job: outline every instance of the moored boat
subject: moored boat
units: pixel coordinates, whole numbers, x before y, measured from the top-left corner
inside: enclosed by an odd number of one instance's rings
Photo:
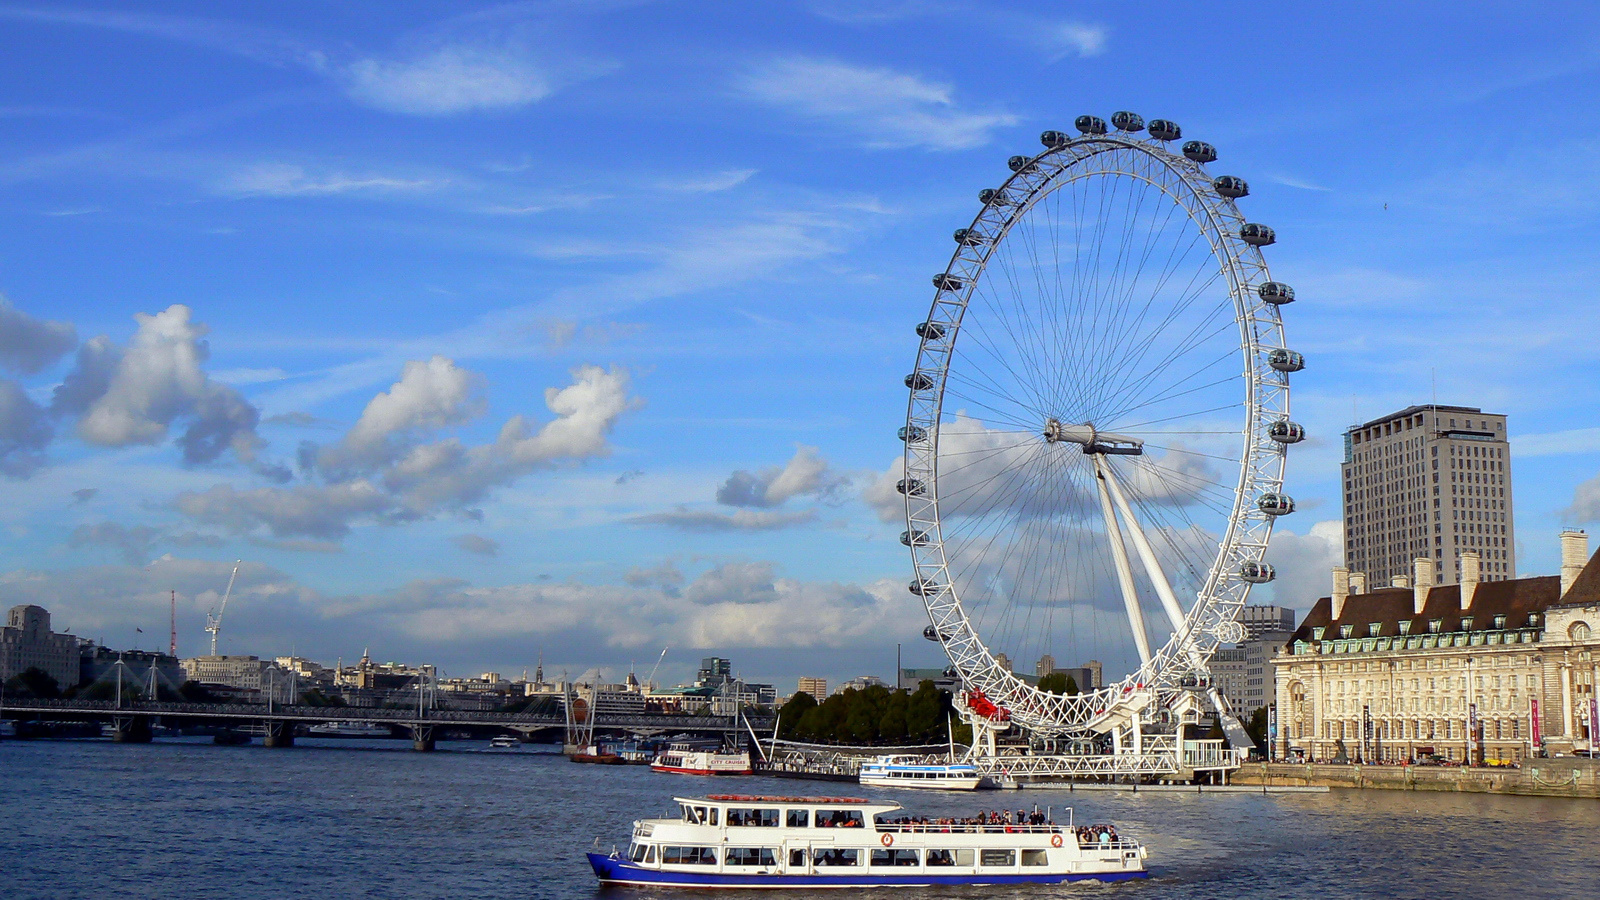
[[[580,748],[568,757],[572,762],[589,764],[616,765],[623,764],[623,759],[617,754],[597,745],[591,745]]]
[[[859,780],[861,784],[871,786],[970,791],[979,788],[982,777],[974,764],[946,763],[923,757],[890,755],[876,757],[860,766]]]
[[[601,883],[704,888],[763,888],[981,885],[1145,878],[1146,851],[1137,841],[1119,838],[1111,827],[1075,828],[1070,819],[1062,826],[1036,813],[1019,822],[994,813],[969,819],[905,817],[898,803],[839,797],[711,795],[674,798],[681,808],[678,818],[636,820],[627,852],[587,854],[593,870]]]
[[[351,720],[325,722],[310,726],[305,730],[308,737],[334,738],[388,738],[392,736],[391,729],[386,724]]]
[[[697,746],[687,742],[676,742],[671,744],[652,761],[651,767],[653,771],[699,775],[748,775],[754,772],[748,751],[729,750],[716,747]]]

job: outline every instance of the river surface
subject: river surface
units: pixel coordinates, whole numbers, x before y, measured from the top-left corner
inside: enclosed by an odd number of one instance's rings
[[[705,779],[652,773],[646,768],[575,765],[547,751],[483,752],[481,743],[441,743],[441,753],[413,753],[406,742],[302,740],[297,748],[221,747],[194,739],[119,746],[106,741],[0,741],[0,898],[44,898],[440,898],[444,900],[512,900],[516,898],[695,899],[704,893],[597,887],[582,853],[598,839],[602,847],[625,846],[633,818],[665,814],[674,792],[839,793],[898,799],[913,813],[964,815],[988,806],[1052,806],[1057,822],[1070,803],[1079,822],[1110,822],[1151,847],[1150,880],[1122,884],[896,890],[896,898],[1268,898],[1284,900],[1343,898],[1579,898],[1600,895],[1600,801],[1376,791],[1265,795],[1028,791],[973,794],[920,793],[760,778]],[[785,898],[890,894],[885,892],[782,892]],[[724,892],[716,897],[739,900],[771,894]]]

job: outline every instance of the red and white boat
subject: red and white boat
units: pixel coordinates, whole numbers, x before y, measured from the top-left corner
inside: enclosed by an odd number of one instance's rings
[[[753,771],[750,755],[747,751],[737,751],[711,747],[698,746],[688,743],[672,743],[652,761],[651,767],[653,771],[699,775],[751,775]]]

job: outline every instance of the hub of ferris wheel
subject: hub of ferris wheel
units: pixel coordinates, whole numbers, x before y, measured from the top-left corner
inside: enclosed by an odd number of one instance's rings
[[[1275,577],[1264,557],[1273,522],[1295,509],[1282,487],[1286,454],[1306,433],[1289,416],[1289,374],[1305,368],[1305,357],[1287,346],[1281,314],[1295,291],[1270,277],[1261,249],[1277,240],[1273,228],[1247,221],[1234,202],[1250,194],[1244,178],[1208,173],[1216,148],[1182,136],[1174,122],[1119,111],[1109,120],[1079,116],[1076,135],[1047,130],[1039,155],[1011,157],[1005,182],[979,192],[980,212],[957,232],[951,261],[937,276],[930,314],[916,326],[919,349],[903,428],[906,543],[930,622],[925,635],[941,644],[964,688],[959,706],[975,730],[975,754],[995,756],[994,734],[1015,727],[1048,746],[1067,744],[1112,761],[1106,772],[1150,772],[1151,758],[1182,763],[1184,729],[1214,711],[1235,748],[1249,742],[1208,671],[1213,652],[1244,635],[1236,619],[1252,587]],[[1111,608],[1124,620],[1123,679],[1073,695],[1048,693],[1014,674],[1005,660],[1062,650],[1100,636]]]

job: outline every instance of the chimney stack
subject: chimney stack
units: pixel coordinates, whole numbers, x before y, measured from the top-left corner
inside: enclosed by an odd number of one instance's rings
[[[1586,564],[1588,556],[1588,541],[1586,533],[1581,530],[1567,530],[1560,533],[1561,555],[1560,584],[1560,594],[1564,597]]]
[[[1363,594],[1367,593],[1366,580],[1366,574],[1361,572],[1351,572],[1349,581],[1351,594]]]
[[[1391,582],[1391,587],[1398,588],[1407,588],[1411,587],[1410,579],[1407,575],[1401,574],[1392,575]]]
[[[1331,615],[1334,620],[1338,620],[1341,616],[1343,607],[1350,593],[1351,579],[1351,574],[1345,566],[1337,566],[1332,569],[1333,583],[1331,598]]]
[[[1476,591],[1479,585],[1481,569],[1481,558],[1479,552],[1474,550],[1462,552],[1460,559],[1461,565],[1460,590],[1460,609],[1465,612],[1470,608]]]
[[[1414,559],[1414,615],[1421,616],[1430,592],[1435,583],[1435,566],[1432,558],[1419,556]]]

